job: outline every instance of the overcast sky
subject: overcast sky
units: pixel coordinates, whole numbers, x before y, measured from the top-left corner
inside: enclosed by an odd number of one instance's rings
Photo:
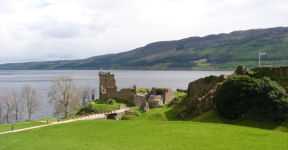
[[[155,41],[174,40],[194,36],[201,36],[214,33],[230,32],[236,30],[282,26],[287,26],[288,20],[288,0],[0,0],[0,63],[45,60],[83,58],[102,54],[119,52],[133,49]]]

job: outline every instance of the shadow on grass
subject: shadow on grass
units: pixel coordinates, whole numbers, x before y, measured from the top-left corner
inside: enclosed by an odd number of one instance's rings
[[[185,119],[185,121],[203,122],[210,123],[226,124],[242,126],[257,128],[272,130],[276,130],[288,132],[288,121],[281,123],[265,121],[261,121],[247,120],[249,119],[243,120],[238,120],[232,121],[221,118],[215,111],[209,111],[211,112],[207,112],[201,115],[196,117],[190,118]],[[174,110],[172,109],[167,109],[169,110],[165,111],[166,118],[170,121],[177,121],[182,120],[178,118]]]
[[[230,121],[222,118],[214,111],[206,112],[199,116],[191,118],[181,119],[177,116],[177,113],[173,108],[169,107],[161,107],[163,108],[158,108],[152,109],[148,112],[142,114],[140,118],[140,119],[148,120],[152,120],[173,121],[185,121],[202,122],[209,123],[226,124],[249,127],[265,129],[271,130],[284,131],[288,132],[288,121],[284,122],[285,123],[280,123],[265,121],[261,121],[247,120],[249,119],[244,120],[240,120]]]
[[[258,121],[245,119],[241,120],[232,120],[234,121],[224,119],[219,116],[216,111],[212,111],[204,113],[200,116],[196,117],[190,120],[200,122],[218,123],[222,123],[234,125],[245,126],[256,128],[266,129],[273,130],[274,130],[280,127],[283,123],[279,122],[263,121]]]

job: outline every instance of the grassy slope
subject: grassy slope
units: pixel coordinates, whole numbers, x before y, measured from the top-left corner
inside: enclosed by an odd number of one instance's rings
[[[29,121],[25,122],[21,122],[14,124],[14,129],[20,129],[30,127],[41,125],[45,124],[44,122],[36,121],[32,121],[28,122]],[[11,130],[11,124],[1,124],[0,127],[0,132],[8,131]]]
[[[248,120],[235,121],[231,122],[231,121],[224,120],[217,115],[216,112],[211,111],[211,112],[204,113],[203,115],[196,117],[190,120],[190,121],[197,122],[213,123],[224,124],[229,124],[241,126],[246,126],[255,128],[259,128],[273,130],[280,131],[284,131],[288,132],[288,121],[281,124],[280,125],[275,123],[267,122],[263,122]],[[148,112],[146,113],[142,113],[139,117],[133,119],[136,120],[159,120],[164,121],[173,120],[177,120],[175,114],[172,114],[174,113],[170,111],[171,109],[172,108],[165,107],[161,108],[152,109]]]
[[[109,112],[114,110],[119,109],[120,105],[118,104],[99,104],[95,103],[93,106],[93,109],[98,113]]]
[[[228,125],[193,122],[153,121],[132,121],[85,121],[72,123],[64,125],[60,125],[19,133],[0,136],[0,150],[32,150],[37,149],[46,150],[68,150],[72,149],[85,150],[132,150],[150,150],[154,149],[161,150],[186,150],[190,149],[205,150],[218,150],[226,149],[241,150],[245,149],[258,150],[268,150],[272,149],[283,150],[288,148],[288,134],[283,132],[273,132],[266,130],[243,127]]]
[[[81,109],[78,113],[78,115],[84,115],[98,113],[110,112],[114,110],[119,109],[121,104],[117,103],[110,104],[106,104],[101,102],[90,102],[90,104],[89,104],[85,107]]]
[[[158,108],[150,109],[150,111],[149,112],[143,113],[138,117],[135,119],[140,120],[155,120],[162,121],[175,120],[176,117],[175,116],[173,113],[169,113],[169,112],[171,109],[167,107],[162,107],[164,108]]]
[[[210,111],[212,112],[208,112],[202,115],[192,119],[192,121],[201,122],[219,123],[231,124],[241,126],[246,126],[250,127],[266,129],[278,131],[288,131],[288,123],[286,122],[285,122],[282,124],[273,123],[269,122],[263,122],[248,120],[243,120],[235,121],[231,122],[231,121],[224,120],[217,115],[216,112]]]

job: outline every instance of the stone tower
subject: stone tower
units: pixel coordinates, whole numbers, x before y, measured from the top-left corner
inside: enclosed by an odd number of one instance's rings
[[[115,79],[114,75],[109,72],[100,72],[99,75],[99,82],[100,80],[99,89],[99,98],[102,100],[106,100],[110,98],[114,98],[117,94],[117,88]]]

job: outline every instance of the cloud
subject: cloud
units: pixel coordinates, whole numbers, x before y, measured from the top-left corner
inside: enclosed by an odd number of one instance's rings
[[[56,59],[69,58],[82,58],[107,53],[124,51],[137,47],[142,46],[148,43],[160,40],[173,40],[193,36],[200,36],[212,33],[230,32],[234,30],[283,26],[287,25],[288,15],[288,0],[234,0],[173,0],[20,0],[0,0],[0,46],[1,58],[0,62],[10,62],[28,60]]]
[[[54,38],[69,38],[78,37],[80,34],[80,29],[81,27],[75,24],[71,24],[67,23],[69,24],[60,24],[56,25],[51,28],[52,27],[49,27],[45,29],[44,30],[42,34],[45,36],[51,37]]]
[[[82,27],[80,24],[77,24],[69,22],[59,22],[52,20],[47,21],[47,20],[42,21],[44,22],[39,22],[36,24],[30,24],[28,25],[28,29],[32,32],[36,32],[40,34],[41,34],[42,37],[47,38],[72,38],[80,36],[80,31]]]

